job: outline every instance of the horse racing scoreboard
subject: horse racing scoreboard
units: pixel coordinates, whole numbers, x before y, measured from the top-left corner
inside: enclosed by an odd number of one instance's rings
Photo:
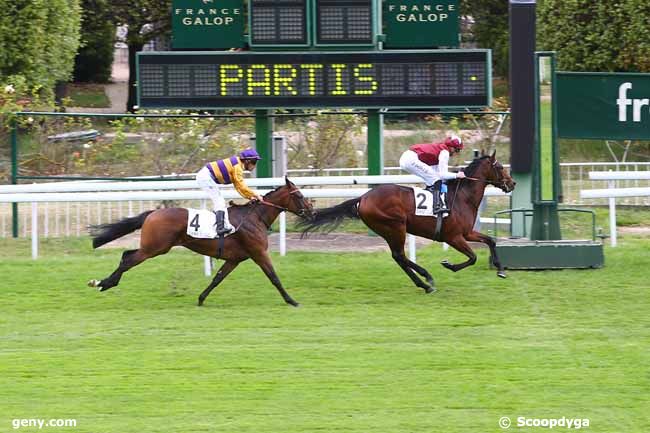
[[[481,107],[489,106],[491,102],[491,61],[490,50],[421,50],[415,51],[316,52],[141,52],[137,56],[138,105],[142,108],[182,108],[205,109],[242,108],[354,107],[358,108]]]

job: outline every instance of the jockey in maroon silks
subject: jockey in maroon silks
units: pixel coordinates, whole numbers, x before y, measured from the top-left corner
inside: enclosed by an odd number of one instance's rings
[[[448,211],[444,198],[441,193],[443,180],[458,179],[465,178],[465,174],[461,171],[455,173],[448,170],[449,161],[450,157],[461,152],[463,145],[461,138],[455,135],[451,135],[441,142],[431,143],[415,144],[402,154],[399,162],[402,169],[423,179],[427,190],[433,193],[433,204],[434,214],[442,212]]]

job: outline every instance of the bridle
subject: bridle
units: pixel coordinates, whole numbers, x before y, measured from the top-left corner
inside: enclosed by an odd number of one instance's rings
[[[289,211],[289,209],[285,207],[280,206],[274,203],[264,200],[263,199],[260,203],[264,205],[272,207],[277,209],[282,212]],[[295,214],[302,218],[306,218],[306,213],[308,209],[302,206],[302,203],[300,203],[299,209]],[[296,200],[297,196],[296,194],[300,193],[299,188],[291,188],[288,193],[291,197],[292,200]]]
[[[481,179],[467,176],[463,179],[467,179],[472,181],[483,182],[489,185],[495,186],[495,187],[499,188],[503,187],[506,190],[506,182],[502,175],[500,181],[493,181],[485,179]],[[495,161],[491,165],[491,166],[496,178],[499,178],[500,174],[497,167],[498,162],[495,158]]]

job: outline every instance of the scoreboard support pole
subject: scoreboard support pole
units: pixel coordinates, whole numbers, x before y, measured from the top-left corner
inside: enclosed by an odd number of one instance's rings
[[[255,140],[256,149],[262,159],[257,163],[256,172],[258,178],[273,177],[273,154],[272,150],[273,146],[273,117],[270,116],[272,110],[255,110],[255,120],[256,142]]]
[[[383,151],[383,121],[384,115],[377,109],[367,111],[367,130],[368,148],[367,153],[368,175],[382,175],[384,170]]]

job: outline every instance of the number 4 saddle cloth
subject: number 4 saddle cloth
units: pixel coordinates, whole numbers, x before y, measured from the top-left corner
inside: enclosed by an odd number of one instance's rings
[[[412,187],[414,195],[414,207],[416,216],[427,216],[431,217],[435,216],[433,213],[433,194],[427,190],[416,187]],[[447,211],[442,214],[444,219],[449,215]],[[446,200],[446,196],[444,199]]]
[[[215,224],[216,222],[216,216],[214,212],[206,209],[197,209],[187,208],[188,213],[187,228],[186,233],[193,238],[208,239],[213,239],[217,237]],[[233,231],[225,235],[226,237],[235,232]]]

